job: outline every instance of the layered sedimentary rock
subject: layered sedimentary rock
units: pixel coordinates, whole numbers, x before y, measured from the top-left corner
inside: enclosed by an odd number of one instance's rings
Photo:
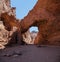
[[[16,8],[15,7],[11,7],[10,2],[10,0],[0,0],[0,16],[2,12],[3,13],[8,12],[9,15],[14,15],[15,17],[15,10]]]
[[[31,26],[37,26],[39,31],[36,38],[34,42],[36,44],[40,44],[53,45],[60,45],[60,0],[38,0],[38,1],[35,6],[28,14],[24,19],[23,18],[21,22],[22,30],[21,28],[22,33],[26,32]]]
[[[10,6],[10,1],[8,0],[0,0],[0,49],[6,48],[3,46],[9,43],[8,42],[9,32],[6,30],[4,25],[1,19],[1,13],[3,13],[7,11],[8,12],[11,7]]]
[[[0,21],[0,49],[6,48],[3,46],[7,44],[9,39],[8,40],[9,33],[5,28],[2,21]]]
[[[10,33],[7,33],[7,36],[9,34],[9,37],[6,37],[7,41],[9,38],[10,37],[11,38],[9,42],[5,43],[7,44],[8,43],[15,43],[22,44],[21,40],[22,41],[24,40],[27,44],[38,44],[53,45],[60,45],[60,0],[38,0],[38,1],[33,9],[29,12],[27,16],[23,19],[22,20],[20,23],[18,22],[15,16],[15,8],[13,7],[12,9],[10,5],[10,0],[0,0],[0,4],[1,2],[0,7],[0,21],[3,21],[4,26],[4,30],[5,30],[4,33],[8,31]],[[31,26],[37,26],[39,31],[38,32],[38,33],[34,41],[31,39],[33,38],[30,34],[29,32],[25,33]],[[4,42],[0,43],[0,47],[1,45],[3,49],[4,48],[5,42],[3,45],[2,43]],[[1,40],[3,40],[3,36],[0,36]],[[23,36],[23,40],[22,39],[22,34]],[[2,31],[0,31],[0,32],[4,32]],[[1,35],[3,34],[1,33],[0,33]]]
[[[0,0],[0,49],[2,49],[5,48],[5,45],[7,45],[7,44],[17,44],[18,43],[18,44],[23,44],[24,42],[27,42],[27,44],[33,44],[29,42],[32,41],[31,36],[30,36],[29,30],[28,33],[21,33],[21,26],[18,19],[16,19],[16,17],[15,17],[16,14],[15,14],[15,10],[16,8],[15,7],[12,7],[10,6],[10,0]],[[26,38],[25,36],[27,36]],[[22,36],[23,36],[23,39]],[[24,36],[24,35],[26,35]],[[30,39],[31,39],[31,40]],[[24,42],[23,42],[24,41]]]
[[[23,35],[22,33],[23,39],[24,42],[25,40],[26,44],[32,44],[32,40],[31,35],[29,31],[25,32]]]
[[[19,45],[20,44],[22,39],[21,28],[19,27],[21,27],[17,19],[12,15],[10,15],[6,12],[1,14],[1,19],[3,22],[6,30],[10,31],[14,31],[14,33],[12,35],[12,40],[11,41],[13,42],[18,41]],[[15,31],[13,30],[16,29]],[[16,39],[15,40],[15,38],[16,38]]]
[[[27,44],[34,44],[35,37],[37,36],[37,32],[31,32],[28,30],[27,32],[23,33],[22,37],[23,35],[23,41]]]
[[[3,21],[0,21],[0,49],[4,49],[5,48],[5,45],[11,45],[11,44],[23,44],[23,42],[21,37],[22,35],[20,34],[22,32],[18,30],[18,28],[14,26],[13,27],[12,30],[9,31],[8,30],[6,30],[4,24],[3,24]],[[24,34],[23,34],[24,35]],[[25,40],[24,41],[25,41]]]
[[[0,27],[1,30],[0,33],[2,36],[0,36],[1,39],[0,46],[2,46],[1,48],[3,47],[4,48],[3,46],[7,44],[10,44],[10,43],[19,43],[20,44],[22,39],[21,30],[20,30],[20,24],[18,23],[18,20],[16,19],[16,17],[15,17],[15,7],[12,7],[10,6],[10,0],[0,0],[0,21],[2,21],[3,24],[0,24],[0,26],[2,26],[2,27]],[[8,32],[7,34],[9,35],[6,36],[5,38],[3,36],[6,34],[6,32]],[[2,32],[4,32],[2,33]],[[9,36],[7,37],[7,36]],[[4,27],[4,28],[3,27]],[[3,28],[3,29],[2,29]],[[8,34],[9,33],[9,34]],[[9,39],[10,38],[10,39]],[[4,43],[5,42],[5,43]]]
[[[18,41],[20,42],[19,45],[21,42],[20,35],[20,32],[17,31],[17,27],[13,27],[13,29],[9,31],[5,29],[5,27],[2,20],[1,22],[0,20],[0,49],[6,48],[5,47],[5,45],[9,44],[13,44],[18,43]],[[19,33],[19,37],[18,35]],[[19,39],[20,39],[20,40],[19,40]]]
[[[33,45],[34,43],[34,41],[36,37],[38,32],[34,31],[33,30],[30,34],[32,39]]]

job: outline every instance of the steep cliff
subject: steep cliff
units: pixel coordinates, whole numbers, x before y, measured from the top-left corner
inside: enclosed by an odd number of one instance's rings
[[[15,12],[15,7],[11,7],[10,4],[11,6],[10,1],[11,0],[0,0],[0,22],[3,22],[1,23],[0,24],[0,45],[1,47],[0,48],[4,48],[4,45],[11,43],[17,43],[15,42],[19,43],[20,41],[21,44],[21,38],[22,40],[21,36],[22,38],[20,27],[17,20],[15,16],[16,15]],[[18,27],[19,25],[19,29]],[[17,42],[18,40],[19,42]]]

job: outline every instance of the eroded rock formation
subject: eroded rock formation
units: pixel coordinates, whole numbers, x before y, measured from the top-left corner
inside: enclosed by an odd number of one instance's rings
[[[3,46],[6,45],[8,43],[9,39],[8,40],[9,33],[5,28],[2,21],[0,21],[0,49],[6,48]]]
[[[8,12],[9,15],[11,15],[15,16],[16,14],[15,15],[15,10],[16,8],[15,7],[11,7],[10,0],[0,0],[0,17],[2,12],[3,13]]]
[[[8,0],[0,0],[0,4],[1,2],[0,7],[0,21],[3,21],[4,26],[4,30],[4,33],[3,33],[1,33],[2,32],[3,32],[3,31],[0,31],[0,32],[0,35],[1,35],[3,34],[3,36],[6,31],[7,32],[8,31],[7,35],[9,36],[7,37],[6,38],[6,42],[8,39],[9,41],[5,43],[7,44],[3,43],[5,42],[0,43],[0,47],[4,48],[4,45],[8,44],[7,43],[14,43],[22,44],[23,42],[22,43],[23,40],[28,44],[38,44],[53,45],[60,45],[60,0],[38,0],[38,1],[33,9],[29,12],[27,16],[23,19],[22,20],[20,23],[18,22],[15,16],[15,8],[11,8],[10,3],[9,5],[10,1],[11,0],[6,1]],[[32,26],[37,26],[39,31],[38,32],[38,33],[34,41],[32,39],[30,36],[32,36],[28,33],[30,32],[24,33]],[[5,39],[1,36],[0,36],[1,41],[2,40]],[[22,36],[23,34],[23,38],[24,38],[22,41]],[[30,42],[29,40],[30,38]],[[10,40],[9,39],[10,37]]]
[[[18,43],[19,44],[23,43],[21,42],[22,40],[21,30],[20,30],[21,28],[20,28],[20,25],[15,16],[15,7],[12,7],[10,6],[10,0],[0,0],[0,21],[2,21],[3,22],[3,24],[1,24],[2,27],[0,27],[1,30],[0,33],[2,36],[0,36],[1,39],[0,44],[1,47],[0,48],[4,48],[4,45],[9,44],[11,43],[12,44],[12,43]],[[6,34],[7,31],[9,34],[8,34],[8,37],[7,36],[5,38],[2,37],[4,36],[4,33]],[[11,39],[9,40],[9,38]],[[4,32],[4,33],[1,32]],[[4,28],[3,28],[4,27]],[[3,28],[3,29],[2,28]],[[4,31],[3,31],[4,30]],[[4,39],[4,40],[3,40]],[[5,43],[4,42],[5,42]]]
[[[36,33],[34,32],[30,32],[28,29],[28,31],[22,34],[23,38],[23,41],[27,44],[34,44],[34,40],[37,35],[37,31]]]
[[[5,48],[5,45],[11,45],[11,44],[24,44],[24,42],[27,42],[27,44],[33,44],[29,42],[32,41],[29,31],[27,33],[21,33],[21,26],[18,19],[16,19],[16,17],[15,17],[15,7],[12,7],[10,6],[10,0],[0,0],[0,22],[3,22],[0,24],[0,28],[1,30],[0,30],[0,49],[2,49]],[[25,41],[23,42],[23,41]],[[5,37],[4,36],[5,36]],[[23,37],[22,37],[23,36]],[[26,37],[25,37],[26,36]]]
[[[37,4],[35,6],[28,14],[23,20],[22,18],[21,25],[22,27],[21,32],[23,33],[27,31],[31,26],[37,26],[39,30],[39,31],[36,38],[34,42],[36,43],[34,44],[40,44],[53,45],[60,45],[60,0],[38,0]]]
[[[14,31],[13,35],[12,36],[12,40],[10,41],[16,41],[17,40],[19,44],[20,44],[22,40],[21,27],[17,19],[12,15],[8,15],[8,13],[4,12],[6,13],[2,13],[1,15],[1,19],[3,22],[5,26],[5,28],[9,31]],[[14,30],[15,28],[15,32]]]

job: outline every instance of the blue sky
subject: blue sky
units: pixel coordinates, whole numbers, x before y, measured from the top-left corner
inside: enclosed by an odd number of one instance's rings
[[[20,19],[23,19],[34,6],[36,4],[37,0],[11,0],[11,5],[12,7],[16,7],[16,17]],[[32,30],[36,31],[39,30],[35,27],[36,28],[33,27],[29,29],[31,30],[29,31],[34,31]]]

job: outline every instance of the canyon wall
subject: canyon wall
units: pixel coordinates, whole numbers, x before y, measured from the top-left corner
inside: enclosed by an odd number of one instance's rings
[[[11,7],[11,5],[10,0],[0,0],[0,49],[1,49],[5,48],[5,45],[18,44],[24,44],[25,41],[26,44],[33,44],[32,41],[31,35],[29,31],[28,31],[25,33],[21,33],[21,23],[19,22],[20,20],[16,18],[16,13],[15,15],[16,11],[15,9],[17,9],[15,7]],[[26,37],[25,38],[25,36],[26,36]],[[26,42],[27,42],[28,43],[26,43]]]
[[[16,8],[15,7],[11,7],[10,0],[0,0],[0,47],[3,48],[4,48],[4,45],[8,44],[12,43],[10,44],[15,43],[19,43],[20,45],[22,38],[20,27],[18,23],[18,19],[17,21],[15,11]],[[18,26],[19,26],[19,27],[18,28]]]
[[[0,0],[0,43],[1,41],[0,46],[2,48],[4,48],[4,44],[5,45],[9,43],[14,44],[14,43],[17,44],[23,44],[25,42],[27,44],[38,44],[42,45],[40,44],[45,45],[59,45],[60,47],[60,0],[38,0],[36,4],[33,9],[29,12],[27,16],[19,22],[19,21],[16,17],[15,10],[16,8],[15,7],[11,7],[10,4],[10,0]],[[28,31],[30,27],[32,27],[33,26],[37,26],[39,31],[38,32],[38,33],[35,37],[35,34],[32,35],[32,34]],[[5,34],[6,32],[6,36]]]

